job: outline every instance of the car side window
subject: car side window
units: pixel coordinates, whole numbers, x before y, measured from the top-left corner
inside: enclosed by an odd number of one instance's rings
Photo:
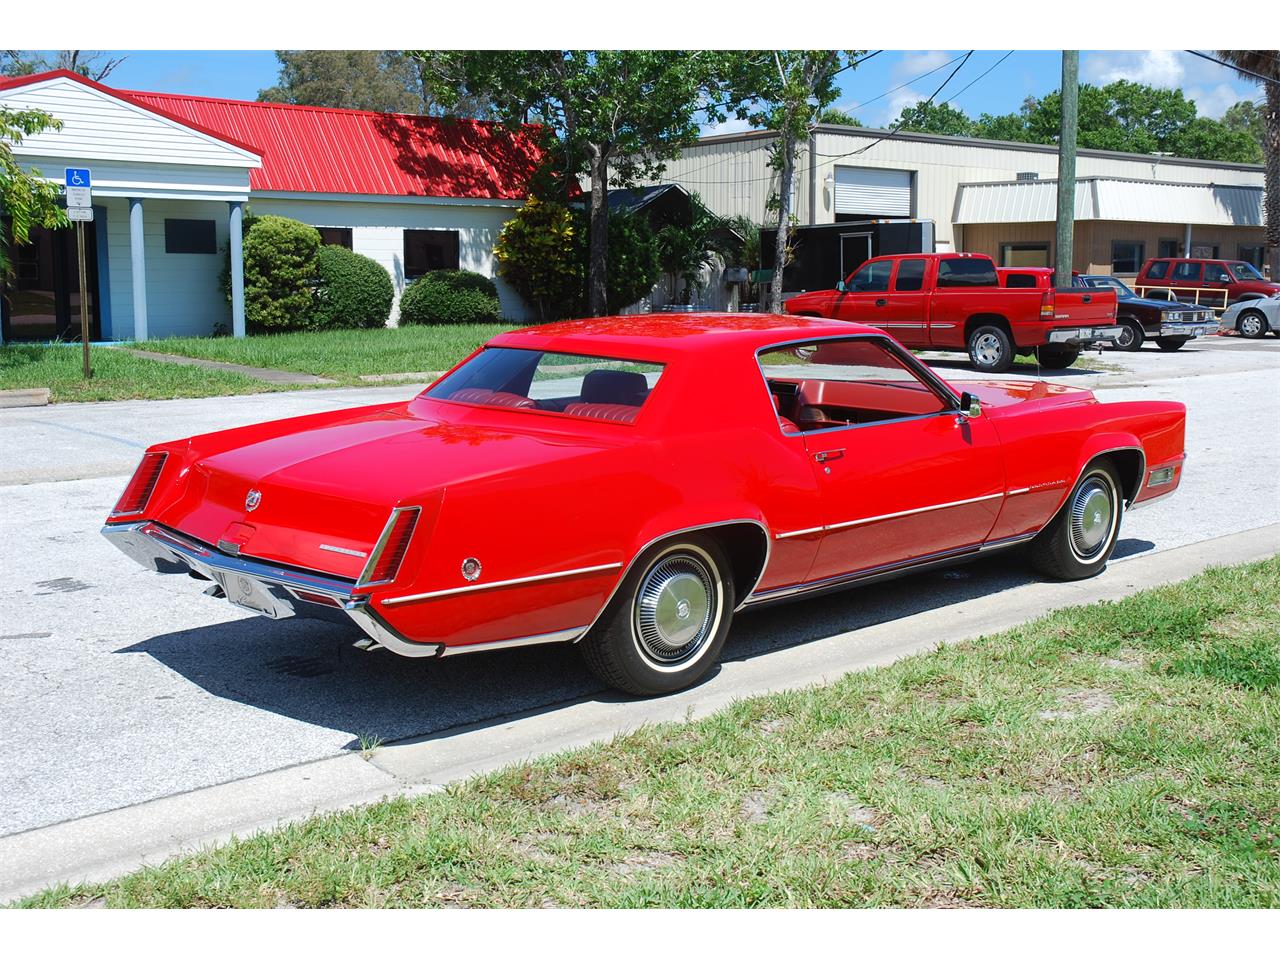
[[[1157,280],[1164,279],[1168,274],[1170,262],[1166,260],[1158,260],[1151,264],[1145,276],[1149,279]]]
[[[783,433],[802,433],[816,430],[866,425],[944,413],[954,406],[908,362],[894,352],[882,338],[864,337],[855,339],[823,340],[764,349],[758,356],[760,366],[773,398]]]
[[[1201,274],[1201,265],[1199,262],[1185,261],[1177,264],[1173,270],[1172,279],[1176,282],[1199,282]]]
[[[889,288],[889,280],[893,265],[892,261],[872,261],[863,265],[852,277],[848,286],[850,290],[858,292],[886,292]]]
[[[899,261],[894,282],[894,291],[920,291],[923,287],[923,281],[926,263],[925,259],[908,259]]]
[[[1230,282],[1231,278],[1225,267],[1220,264],[1206,264],[1204,268],[1204,281],[1209,283]]]

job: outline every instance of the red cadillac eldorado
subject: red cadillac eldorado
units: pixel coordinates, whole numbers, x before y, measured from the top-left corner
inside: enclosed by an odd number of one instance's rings
[[[601,680],[630,693],[651,695],[688,687],[713,667],[736,611],[1018,547],[1048,576],[1078,580],[1102,571],[1114,547],[1124,510],[1173,492],[1182,478],[1185,407],[1166,401],[1101,403],[1087,390],[1035,381],[992,381],[956,391],[880,330],[839,321],[762,314],[599,318],[503,333],[469,356],[414,399],[277,421],[159,444],[148,450],[102,531],[121,550],[150,569],[208,580],[207,593],[269,617],[316,616],[356,625],[375,643],[404,656],[438,656],[552,642],[577,643]]]

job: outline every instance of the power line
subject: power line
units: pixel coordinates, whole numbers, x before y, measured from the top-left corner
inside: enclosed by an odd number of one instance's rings
[[[990,73],[997,67],[1011,56],[1014,51],[1010,50],[981,74],[955,94],[942,102],[942,105],[949,104],[960,96],[971,87]]]
[[[1185,52],[1228,68],[1242,74],[1252,77],[1264,83],[1276,85],[1280,85],[1280,79],[1273,77],[1267,77],[1245,69],[1223,60],[1195,50],[1185,50]]]
[[[850,108],[856,110],[885,97],[942,70],[966,56],[967,55],[957,55],[956,57],[902,84],[866,101],[855,104]]]

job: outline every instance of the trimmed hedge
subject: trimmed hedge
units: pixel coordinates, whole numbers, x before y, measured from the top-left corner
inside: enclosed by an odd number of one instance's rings
[[[494,322],[500,320],[501,310],[496,286],[492,280],[477,273],[459,270],[440,270],[427,273],[407,286],[400,300],[400,324],[464,324]]]
[[[394,286],[386,269],[370,258],[337,245],[323,245],[318,252],[315,263],[317,279],[311,327],[322,329],[351,328],[376,328],[386,326],[394,297]]]
[[[243,239],[246,326],[253,332],[272,332],[307,329],[311,324],[316,255],[321,245],[320,236],[316,229],[298,221],[278,216],[262,216],[254,219]]]

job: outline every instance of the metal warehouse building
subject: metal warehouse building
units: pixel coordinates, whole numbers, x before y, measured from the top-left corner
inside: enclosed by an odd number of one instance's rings
[[[936,249],[987,253],[1004,266],[1052,265],[1056,203],[1057,147],[822,124],[800,150],[793,207],[799,224],[827,224],[876,218],[914,218],[934,221]],[[1078,156],[1074,266],[1079,271],[1134,276],[1147,257],[1185,255],[1246,260],[1262,268],[1263,253],[1262,166],[1080,149]],[[709,208],[722,216],[744,215],[760,225],[776,219],[765,206],[778,189],[779,174],[769,166],[774,134],[763,131],[707,137],[669,165],[662,179],[697,193]]]
[[[61,183],[67,166],[92,170],[94,219],[86,232],[89,309],[93,339],[141,339],[244,331],[241,242],[244,212],[288,216],[320,228],[323,242],[340,244],[373,258],[388,270],[399,294],[406,282],[432,269],[462,268],[494,276],[493,248],[501,226],[523,202],[526,180],[540,159],[534,143],[479,122],[115,90],[65,70],[0,81],[0,104],[16,109],[42,109],[63,122],[62,128],[27,137],[13,152],[21,164]],[[4,341],[79,338],[79,281],[73,231],[35,229],[31,244],[14,248],[15,276],[5,284],[0,327]],[[504,316],[526,318],[527,306],[508,286],[497,280]],[[225,264],[231,277],[230,303],[220,280]]]

